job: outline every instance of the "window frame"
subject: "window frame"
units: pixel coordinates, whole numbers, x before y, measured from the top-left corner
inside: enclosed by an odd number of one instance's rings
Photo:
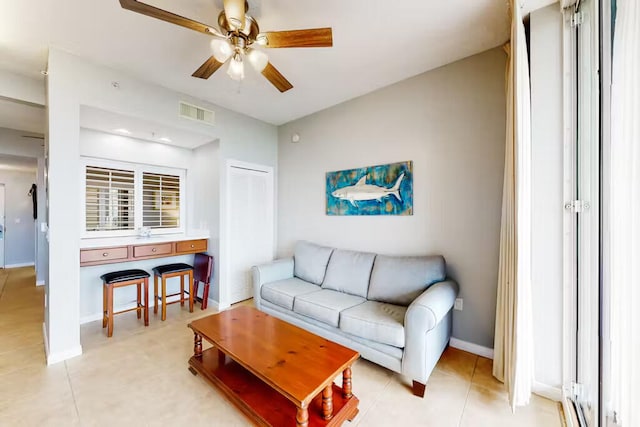
[[[180,181],[179,191],[180,193],[179,226],[175,228],[152,228],[149,232],[153,235],[159,235],[180,234],[185,232],[187,196],[186,187],[186,169],[159,166],[88,157],[81,157],[80,168],[80,186],[81,196],[80,201],[81,219],[80,223],[81,229],[81,238],[122,237],[137,236],[143,223],[143,173],[148,173],[178,176]],[[110,169],[128,170],[134,172],[134,219],[133,230],[110,230],[88,231],[86,227],[86,166]]]

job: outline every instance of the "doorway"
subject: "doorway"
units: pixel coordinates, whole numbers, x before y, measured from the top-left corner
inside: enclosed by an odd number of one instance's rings
[[[269,262],[273,259],[274,251],[274,172],[272,167],[234,161],[230,161],[227,165],[227,192],[226,196],[228,249],[226,262],[227,272],[226,288],[227,302],[231,304],[251,298],[253,294],[251,274],[251,267],[263,263]]]

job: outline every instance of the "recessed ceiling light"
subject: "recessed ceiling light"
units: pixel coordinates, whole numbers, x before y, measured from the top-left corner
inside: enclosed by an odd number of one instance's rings
[[[168,143],[172,142],[172,140],[170,138],[166,137],[162,137],[157,140]]]
[[[119,129],[114,129],[114,132],[116,132],[127,135],[129,135],[132,133],[128,130],[123,128],[117,128]]]

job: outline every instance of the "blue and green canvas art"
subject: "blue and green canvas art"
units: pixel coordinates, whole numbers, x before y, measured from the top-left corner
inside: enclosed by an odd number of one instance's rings
[[[326,209],[327,215],[413,215],[413,168],[412,161],[394,163],[326,173],[326,192],[327,200]]]

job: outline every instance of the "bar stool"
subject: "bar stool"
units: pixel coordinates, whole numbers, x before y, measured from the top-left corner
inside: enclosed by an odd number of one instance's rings
[[[145,270],[133,269],[107,273],[100,276],[103,282],[103,328],[107,327],[107,336],[112,338],[113,332],[113,319],[115,315],[135,310],[137,311],[137,318],[140,319],[142,315],[142,310],[144,313],[144,322],[145,326],[149,326],[148,305],[148,279],[150,275]],[[132,285],[137,285],[137,303],[135,308],[124,310],[117,312],[113,312],[113,289]],[[144,304],[142,304],[142,288],[144,285]]]
[[[213,268],[213,257],[209,255],[201,253],[195,255],[193,272],[194,272],[193,280],[194,284],[193,290],[194,298],[199,299],[197,296],[199,284],[201,281],[204,285],[203,294],[201,301],[201,310],[206,310],[207,306],[211,277]]]
[[[193,307],[194,301],[193,294],[193,266],[183,263],[176,263],[158,266],[153,269],[154,275],[154,314],[158,313],[158,301],[161,301],[162,305],[161,321],[166,320],[166,305],[180,302],[181,306],[184,306],[185,298],[185,292],[188,296],[189,306],[189,312],[193,312]],[[180,292],[167,295],[166,286],[166,279],[180,276]],[[181,299],[167,303],[167,297],[177,296],[178,294]],[[158,295],[158,277],[161,277],[161,296]],[[185,288],[184,282],[185,276],[188,276],[188,292]]]

